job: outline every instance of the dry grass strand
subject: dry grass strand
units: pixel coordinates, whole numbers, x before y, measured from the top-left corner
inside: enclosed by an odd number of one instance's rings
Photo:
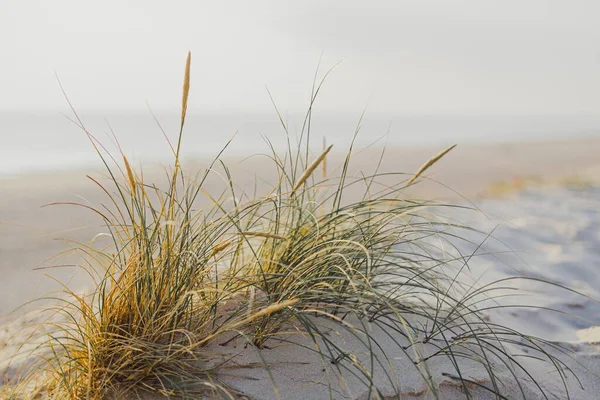
[[[306,181],[310,177],[314,171],[325,158],[333,146],[334,145],[330,145],[330,146],[326,148],[316,160],[308,167],[300,178],[297,182],[292,190],[291,194],[294,194]]]
[[[182,95],[182,103],[181,122],[181,126],[183,126],[185,121],[187,110],[188,101],[190,85],[190,74],[191,56],[191,52],[188,52],[188,54],[186,62],[184,79]]]
[[[325,155],[325,158],[323,160],[321,165],[322,169],[322,180],[325,181],[327,177],[327,158]],[[325,152],[327,148],[326,142],[326,138],[324,135],[322,143],[323,152]]]
[[[288,239],[284,236],[268,233],[260,232],[244,231],[246,232],[241,232],[241,234],[247,237],[257,237],[274,239],[283,240]]]
[[[124,165],[125,163],[126,171],[128,176],[130,187],[131,185],[131,190],[134,191],[135,189],[136,182],[134,177],[133,172],[127,159],[125,155],[123,155]]]
[[[415,173],[408,183],[408,185],[410,185],[420,176],[428,169],[438,161],[445,155],[450,151],[458,145],[455,144],[444,150],[439,153],[433,157],[429,159],[426,163],[421,166],[419,170]]]
[[[222,243],[221,243],[214,247],[212,251],[211,252],[210,257],[212,257],[224,250],[231,245],[232,242],[230,241],[226,241]]]

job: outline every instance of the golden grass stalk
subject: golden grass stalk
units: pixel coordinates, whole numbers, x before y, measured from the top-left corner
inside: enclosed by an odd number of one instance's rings
[[[249,237],[257,237],[274,239],[283,240],[288,239],[284,236],[269,233],[245,231],[245,232],[240,233],[243,235]]]
[[[325,155],[325,157],[323,160],[321,165],[322,169],[322,179],[323,181],[326,180],[327,176],[327,158]],[[324,135],[322,143],[323,145],[323,152],[327,151],[326,150],[326,138]]]
[[[415,173],[408,183],[408,185],[410,185],[429,168],[442,158],[445,155],[454,148],[456,147],[456,144],[455,144],[444,150],[439,153],[433,157],[429,159],[426,163],[421,166],[419,170]]]
[[[294,194],[306,181],[312,174],[322,161],[324,161],[327,155],[333,146],[334,145],[330,145],[330,146],[326,148],[316,160],[308,167],[300,178],[297,182],[292,190],[291,194]]]
[[[180,166],[179,159],[183,129],[186,117],[189,94],[190,84],[191,53],[189,50],[186,62],[184,76],[184,80],[182,92],[182,105],[180,129],[175,157],[175,163],[172,182],[171,180],[171,200],[169,206],[169,216],[171,220],[173,218],[175,194],[177,185],[177,176]]]
[[[224,250],[231,245],[232,242],[230,241],[226,241],[222,243],[221,243],[214,247],[212,251],[211,252],[210,257],[212,257]]]
[[[253,320],[266,316],[273,314],[295,304],[300,300],[296,299],[290,299],[292,300],[287,300],[270,305],[250,315],[239,323],[241,325],[245,324]]]
[[[125,155],[123,155],[123,158],[126,169],[127,175],[128,175],[129,183],[131,187],[132,193],[135,191],[135,187],[136,183],[133,173],[133,172],[127,159]]]
[[[254,319],[269,315],[279,311],[285,308],[293,305],[297,303],[299,301],[296,299],[291,299],[293,300],[288,300],[275,304],[269,306],[255,313],[251,316]]]
[[[181,122],[181,126],[183,127],[187,111],[188,99],[189,95],[190,83],[190,77],[191,55],[191,50],[188,54],[186,62],[185,70],[183,87],[182,96],[182,101]]]

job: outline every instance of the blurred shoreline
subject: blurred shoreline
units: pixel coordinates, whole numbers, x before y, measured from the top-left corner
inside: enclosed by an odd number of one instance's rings
[[[90,174],[111,188],[111,183],[103,177],[104,171],[82,170],[57,173],[35,174],[0,180],[0,270],[3,275],[0,286],[4,301],[0,303],[0,317],[7,314],[26,301],[38,297],[50,288],[57,289],[43,274],[48,273],[63,279],[70,276],[72,269],[38,270],[32,269],[55,264],[68,264],[74,262],[73,255],[66,254],[52,261],[48,259],[67,249],[71,240],[87,243],[104,230],[100,219],[92,211],[72,205],[41,206],[58,202],[74,202],[99,207],[107,200],[105,194],[85,174]],[[521,188],[530,182],[540,185],[547,184],[599,184],[600,177],[600,138],[510,143],[499,145],[459,145],[426,173],[426,179],[405,191],[405,196],[439,200],[476,201],[480,196],[495,194],[489,189],[495,186],[505,187],[507,193]],[[274,169],[266,157],[257,156],[249,158],[223,157],[224,161],[230,168],[239,193],[252,193],[257,187],[259,192],[277,179]],[[381,185],[398,184],[401,179],[406,179],[430,157],[440,151],[440,147],[418,147],[412,148],[387,146],[381,162],[379,172],[401,171],[407,174],[380,178]],[[349,169],[351,177],[358,179],[373,172],[381,155],[381,148],[357,148]],[[146,181],[159,184],[164,178],[164,166],[152,164],[143,167]],[[205,187],[209,192],[218,193],[225,187],[218,169],[207,181]],[[344,154],[340,149],[335,149],[328,160],[330,177],[338,175],[335,166],[342,165]],[[187,172],[207,167],[206,159],[183,164]],[[365,186],[356,185],[356,189],[348,191],[348,198],[360,195]],[[36,289],[39,282],[46,282],[41,287]],[[140,165],[134,165],[135,170],[140,171]],[[76,278],[72,285],[79,284]]]
[[[3,135],[0,151],[0,178],[50,172],[63,173],[75,169],[102,168],[99,158],[84,131],[79,125],[80,120],[101,146],[113,154],[118,154],[121,148],[131,162],[166,163],[170,161],[169,141],[174,142],[179,131],[178,112],[157,111],[153,114],[149,111],[84,111],[78,114],[78,119],[69,112],[63,115],[58,112],[0,112],[0,131]],[[461,146],[481,146],[538,141],[592,140],[600,131],[600,118],[594,116],[520,115],[387,115],[368,112],[361,119],[361,113],[342,113],[314,110],[310,123],[311,147],[314,152],[320,150],[322,137],[334,146],[335,151],[342,152],[348,147],[359,125],[359,132],[355,140],[358,148],[369,146],[380,147],[386,144],[389,149],[442,147],[457,143]],[[241,157],[248,154],[269,152],[266,137],[278,152],[287,148],[287,136],[275,110],[268,112],[227,111],[204,113],[191,111],[188,115],[184,132],[182,155],[185,160],[201,159],[214,156],[232,139],[225,152],[227,157]],[[282,111],[281,117],[287,128],[290,141],[294,144],[299,139],[305,119],[305,113]]]
[[[483,254],[492,255],[491,259],[477,257],[477,274],[483,279],[500,279],[513,276],[517,270],[560,282],[595,297],[597,284],[592,266],[597,265],[600,218],[597,195],[600,182],[600,138],[535,141],[480,145],[460,145],[426,172],[424,180],[406,190],[405,196],[480,205],[483,213],[472,212],[466,216],[454,215],[460,221],[481,230],[471,244],[486,240],[485,233],[503,224],[493,235],[504,248]],[[64,253],[57,258],[49,259],[69,248],[71,241],[103,245],[97,235],[105,231],[98,216],[88,209],[71,205],[41,206],[57,202],[74,202],[98,208],[107,201],[106,195],[86,175],[92,176],[111,190],[112,184],[101,170],[80,169],[56,173],[28,174],[15,178],[0,178],[0,293],[4,294],[0,307],[0,344],[4,343],[3,355],[12,355],[22,350],[18,332],[27,332],[38,317],[34,312],[44,304],[34,302],[23,308],[16,307],[61,287],[45,275],[69,282],[69,288],[78,293],[89,291],[89,281],[69,265],[80,262],[76,254]],[[583,392],[573,381],[568,382],[576,398],[591,399],[597,388],[598,324],[596,303],[539,291],[537,286],[524,284],[521,288],[537,295],[529,300],[570,313],[581,314],[589,323],[555,314],[522,311],[514,312],[488,312],[485,317],[512,327],[543,336],[573,350],[573,365],[587,390]],[[427,159],[441,150],[439,146],[406,147],[388,146],[381,159],[382,149],[373,147],[361,150],[359,145],[349,169],[349,176],[360,182],[361,177],[374,172],[381,158],[379,172],[401,171],[407,174],[382,177],[378,183],[384,187],[408,179]],[[239,193],[265,190],[277,176],[268,159],[258,156],[249,158],[224,156],[223,160],[232,171]],[[256,381],[229,379],[231,383],[260,398],[272,398],[261,369],[250,371]],[[278,363],[273,371],[284,376],[300,376],[307,381],[316,380],[312,373],[320,369],[320,364],[311,361],[302,366]],[[274,360],[308,358],[301,350],[282,347],[266,355]],[[159,184],[164,178],[164,167],[155,163],[143,166],[145,181]],[[427,398],[427,391],[418,378],[406,376],[403,382],[414,389],[415,398]],[[224,182],[217,169],[206,182],[205,189],[213,193],[224,189]],[[553,186],[551,190],[526,191],[515,201],[499,198],[489,200],[484,197],[518,193],[531,186]],[[329,174],[334,178],[345,155],[337,148],[328,160]],[[441,376],[437,378],[442,395],[454,398],[459,393],[452,383]],[[22,355],[13,364],[0,362],[0,371],[9,376],[16,374],[19,364],[31,361]],[[203,159],[182,165],[189,172],[204,168],[209,164]],[[469,376],[486,379],[480,367],[466,366]],[[358,185],[349,191],[348,198],[360,196],[365,186]],[[510,245],[506,263],[498,262],[506,247]],[[284,380],[283,387],[295,388],[296,380]],[[244,352],[240,356],[253,362],[254,353]],[[555,382],[550,379],[540,382],[551,389]],[[597,187],[577,193],[572,187],[582,188]],[[458,208],[450,208],[451,212],[469,212]],[[57,264],[66,267],[42,269]],[[476,216],[479,222],[465,222]],[[475,393],[486,398],[487,392]]]

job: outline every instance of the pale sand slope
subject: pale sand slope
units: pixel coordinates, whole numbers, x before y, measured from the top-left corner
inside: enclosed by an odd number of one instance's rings
[[[7,314],[20,304],[43,293],[53,286],[46,281],[41,289],[33,291],[44,271],[31,271],[35,266],[44,265],[43,259],[64,250],[65,244],[51,239],[60,236],[88,242],[98,233],[103,231],[96,216],[87,210],[64,206],[40,208],[42,204],[57,201],[81,201],[82,197],[95,206],[105,200],[101,191],[86,179],[83,171],[58,175],[40,176],[0,181],[0,267],[4,274],[0,287],[4,300],[0,307],[0,316]],[[476,203],[499,218],[509,218],[508,230],[493,233],[515,250],[525,250],[538,255],[533,261],[533,271],[538,274],[550,271],[545,279],[556,280],[565,275],[564,283],[597,296],[599,287],[594,267],[600,265],[598,250],[600,245],[599,193],[583,195],[556,188],[555,192],[537,192],[510,200],[492,200]],[[513,181],[515,176],[540,178],[549,181],[559,181],[567,177],[587,181],[600,181],[600,139],[485,146],[460,146],[427,173],[472,200],[496,181]],[[588,320],[578,325],[571,320],[542,317],[534,312],[526,314],[490,313],[490,317],[553,340],[563,341],[585,341],[576,345],[575,359],[599,372],[598,353],[595,347],[586,343],[598,340],[587,327],[600,324],[592,315],[600,315],[600,311],[589,302],[566,296],[562,302],[550,302],[557,294],[531,298],[538,304],[570,308],[573,313],[581,311]],[[288,349],[264,351],[266,361],[307,359],[308,364],[298,365],[279,364],[274,370],[282,398],[319,398],[324,387],[320,384],[290,390],[315,380],[315,372],[322,377],[320,361],[310,360],[315,354],[290,354]],[[439,149],[388,149],[380,170],[412,172]],[[251,189],[253,170],[268,180],[274,179],[271,168],[266,167],[263,159],[254,158],[240,164],[238,160],[228,160],[234,174]],[[424,385],[416,379],[416,370],[399,354],[393,368],[403,372],[399,390],[406,393],[423,394]],[[230,378],[231,383],[260,398],[271,398],[275,395],[269,382]],[[411,189],[411,196],[457,198],[455,192],[429,182]],[[378,152],[367,150],[358,154],[350,173],[360,177],[360,171],[372,171],[377,162]],[[509,276],[512,272],[493,260],[478,257],[473,262],[481,262],[480,272],[485,269],[487,279]],[[575,398],[592,398],[598,391],[598,378],[585,372],[582,378],[586,391],[580,392],[570,379]],[[449,218],[473,218],[474,225],[489,230],[494,218],[488,219],[449,213]],[[349,382],[346,386],[337,389],[359,399],[366,394],[357,389],[356,383]],[[465,366],[474,380],[484,379],[482,368]],[[238,375],[264,377],[260,369],[244,370]],[[447,366],[441,362],[433,373],[438,382],[448,379],[438,376]],[[504,260],[521,271],[528,270],[515,258]],[[245,350],[238,362],[255,360],[256,355]],[[65,277],[72,273],[69,268],[53,270],[53,275]],[[207,186],[209,191],[223,186],[216,176]],[[547,385],[559,385],[557,375],[547,374]],[[6,326],[4,335],[9,336],[21,328]],[[86,285],[81,281],[72,283],[75,290]],[[328,163],[336,166],[339,152]],[[593,292],[581,287],[580,281],[586,282]],[[381,384],[385,391],[393,391],[394,387]],[[453,391],[452,385],[442,385],[443,390]],[[67,263],[76,261],[66,256],[61,262]],[[579,201],[573,210],[564,206]],[[576,274],[566,273],[574,269],[578,270]],[[343,343],[350,339],[341,337]]]
[[[514,296],[498,300],[503,305],[533,305],[555,310],[559,312],[529,308],[495,308],[484,312],[491,324],[498,323],[527,334],[539,336],[562,348],[564,354],[547,346],[543,347],[564,361],[573,370],[580,382],[570,373],[566,373],[566,384],[572,399],[597,399],[600,392],[600,238],[600,186],[583,188],[568,188],[560,187],[526,190],[509,198],[484,200],[479,204],[483,212],[469,210],[449,209],[441,211],[449,219],[468,222],[482,232],[470,232],[471,243],[456,243],[463,254],[474,254],[469,263],[470,267],[459,280],[464,282],[477,281],[480,286],[495,280],[523,275],[573,288],[587,297],[536,281],[514,280],[504,282],[501,286],[512,289],[494,294],[508,293]],[[222,379],[252,397],[263,399],[277,398],[269,374],[261,368],[248,368],[247,365],[269,363],[271,375],[282,399],[327,398],[331,390],[335,398],[365,399],[377,397],[347,371],[342,376],[337,369],[342,367],[323,360],[314,350],[314,344],[308,337],[282,336],[284,340],[298,342],[302,347],[274,341],[269,344],[274,348],[261,351],[260,355],[254,350],[244,348],[241,339],[237,345],[218,348],[234,360],[226,364],[235,366]],[[367,321],[366,326],[385,353],[385,362],[375,368],[376,383],[381,395],[393,397],[398,392],[405,398],[429,398],[433,395],[406,354],[396,346],[388,335]],[[547,391],[550,398],[563,399],[567,397],[561,378],[552,365],[521,356],[514,358],[533,373],[531,378],[513,365],[519,379],[518,385],[507,368],[496,360],[495,367],[502,393],[509,398],[543,399],[532,377]],[[455,381],[443,373],[457,374],[448,357],[439,357],[432,360],[429,371],[438,386],[440,398],[462,398]],[[356,356],[368,369],[371,365],[363,336],[354,337],[338,327],[332,329],[329,338],[341,348]],[[463,377],[491,388],[489,375],[482,365],[463,358],[460,363]],[[490,392],[474,384],[469,387],[476,399],[495,398]],[[510,354],[523,354],[522,339],[513,345],[503,345]],[[418,348],[425,354],[431,354],[433,347],[425,345]],[[494,307],[496,302],[479,303],[480,308]],[[384,359],[382,351],[375,351],[376,355]],[[535,353],[530,350],[525,355],[533,357]],[[452,256],[456,251],[448,250],[447,256]],[[486,235],[494,228],[493,237]]]

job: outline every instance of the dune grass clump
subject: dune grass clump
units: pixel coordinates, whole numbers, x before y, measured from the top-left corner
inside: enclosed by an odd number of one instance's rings
[[[103,219],[113,241],[109,251],[81,247],[86,256],[85,270],[95,279],[96,291],[87,297],[70,292],[65,304],[57,310],[66,317],[67,323],[61,325],[50,343],[48,393],[51,398],[102,398],[108,395],[124,397],[131,388],[161,391],[165,395],[180,392],[219,391],[220,387],[201,366],[203,361],[209,361],[212,357],[199,351],[223,330],[235,328],[236,322],[226,325],[217,323],[220,308],[229,295],[216,284],[216,268],[220,259],[228,254],[223,238],[231,229],[230,219],[215,215],[215,210],[205,210],[205,215],[193,214],[192,205],[202,185],[201,181],[195,185],[188,184],[180,170],[179,160],[180,140],[175,151],[175,166],[166,191],[145,183],[123,155],[122,181],[108,171],[115,184],[114,194],[92,178],[107,195],[112,205],[95,210]],[[184,87],[181,127],[184,125],[189,87],[189,62],[188,58]],[[105,162],[98,145],[90,135],[92,142]]]
[[[243,393],[223,377],[232,370],[229,360],[222,361],[220,348],[237,339],[259,352],[269,348],[269,342],[294,342],[294,337],[311,338],[313,350],[341,373],[353,377],[365,387],[369,398],[383,398],[378,374],[400,394],[398,379],[405,371],[389,371],[393,361],[380,354],[376,329],[411,363],[434,397],[439,395],[428,365],[438,358],[450,360],[453,370],[446,375],[458,382],[466,397],[471,397],[470,388],[481,386],[501,399],[506,386],[494,368],[499,363],[515,377],[525,374],[545,393],[534,377],[505,346],[518,343],[529,351],[529,356],[548,359],[564,382],[565,366],[543,349],[546,343],[485,320],[479,313],[479,305],[494,297],[493,288],[461,283],[457,276],[468,266],[469,257],[446,257],[435,242],[453,243],[456,229],[469,229],[432,217],[437,204],[404,199],[402,190],[418,181],[422,173],[452,149],[447,149],[425,163],[415,175],[384,174],[396,180],[392,185],[380,183],[383,174],[355,177],[349,173],[352,145],[336,176],[330,178],[326,164],[331,145],[316,156],[310,154],[310,129],[303,130],[297,147],[290,143],[282,156],[272,149],[270,156],[279,179],[267,193],[250,197],[238,192],[227,167],[217,159],[199,174],[185,175],[179,160],[190,85],[190,57],[185,70],[180,133],[173,149],[174,165],[164,188],[149,183],[124,157],[112,167],[100,144],[86,131],[107,168],[112,188],[92,179],[107,196],[109,204],[92,210],[103,218],[112,243],[103,249],[81,245],[85,270],[96,283],[92,294],[81,295],[68,291],[54,311],[64,317],[48,340],[40,371],[45,371],[40,384],[47,397],[57,399],[135,398],[145,393],[184,398],[236,398]],[[367,361],[337,343],[322,321],[356,338],[370,350]],[[463,359],[481,364],[489,378],[485,383],[472,382],[461,370]],[[219,167],[223,169],[227,190],[217,194],[205,191],[206,178]],[[328,396],[333,397],[335,381],[330,380]],[[272,378],[273,394],[278,397],[277,382]],[[267,361],[253,368],[269,368]],[[319,85],[311,98],[311,111]]]

